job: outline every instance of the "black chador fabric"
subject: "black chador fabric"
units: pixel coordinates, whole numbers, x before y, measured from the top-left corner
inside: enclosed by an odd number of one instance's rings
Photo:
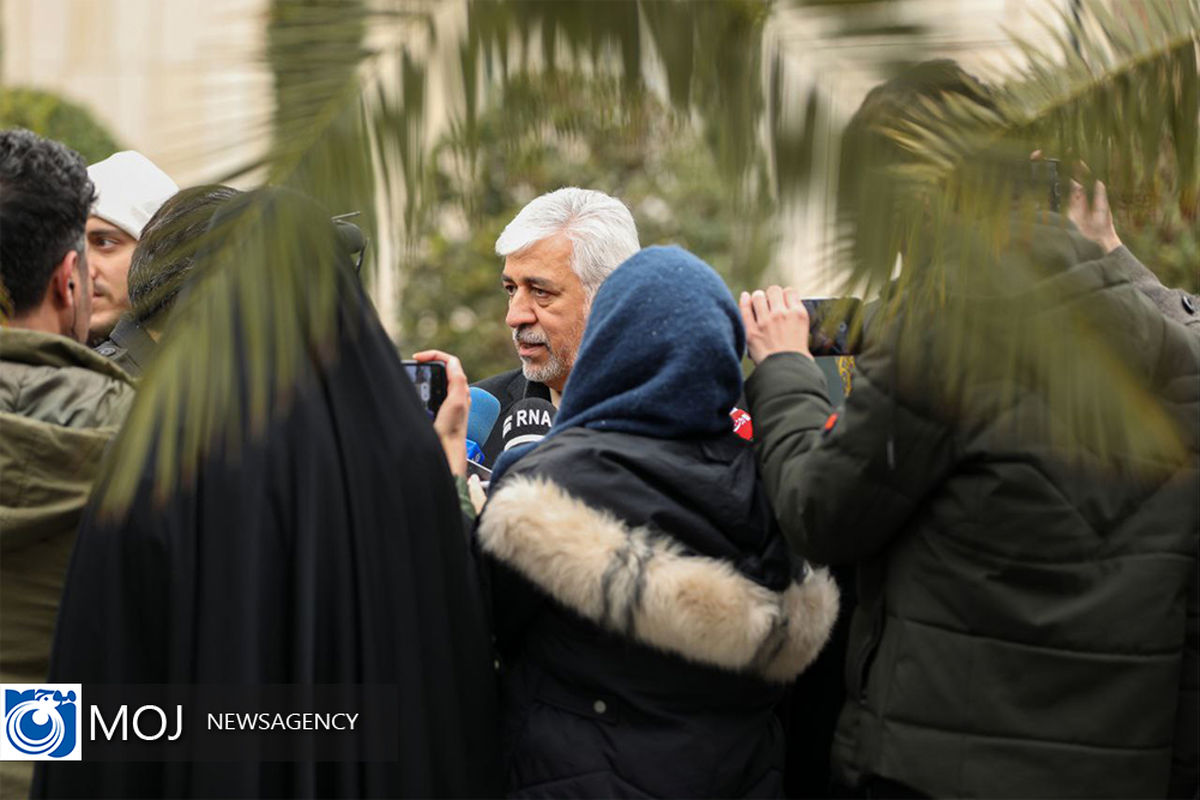
[[[461,511],[439,443],[391,345],[350,273],[339,278],[338,332],[333,357],[312,358],[262,436],[245,438],[237,452],[218,446],[164,503],[154,499],[150,463],[128,517],[114,524],[92,509],[85,518],[67,578],[52,660],[50,681],[89,684],[252,685],[394,685],[395,696],[379,697],[399,734],[396,757],[389,761],[329,761],[310,753],[285,762],[93,763],[56,764],[39,775],[35,796],[269,797],[296,796],[487,796],[497,794],[494,676],[482,604],[470,575]]]

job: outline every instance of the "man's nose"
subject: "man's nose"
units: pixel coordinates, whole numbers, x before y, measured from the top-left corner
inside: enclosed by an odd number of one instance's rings
[[[530,302],[527,297],[524,297],[522,292],[518,291],[510,300],[506,317],[506,324],[511,328],[516,329],[523,325],[535,324],[537,320]]]

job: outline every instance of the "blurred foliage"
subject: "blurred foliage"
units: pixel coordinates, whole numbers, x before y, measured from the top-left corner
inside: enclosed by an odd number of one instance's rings
[[[617,78],[556,71],[535,76],[515,77],[478,122],[469,147],[460,128],[443,137],[431,155],[438,166],[429,222],[403,296],[404,346],[415,350],[433,346],[458,354],[473,381],[516,366],[509,328],[504,324],[507,302],[499,281],[502,261],[494,252],[496,237],[527,201],[547,191],[569,185],[600,189],[624,201],[633,212],[642,245],[678,243],[704,258],[736,289],[755,285],[768,263],[774,242],[772,205],[767,195],[742,200],[729,191],[713,153],[692,123],[642,88],[627,88]]]
[[[1194,294],[1200,294],[1200,224],[1185,219],[1177,207],[1169,206],[1148,209],[1145,217],[1123,214],[1121,205],[1115,201],[1118,233],[1127,247],[1169,287],[1184,289]]]
[[[332,260],[298,246],[300,241],[321,240],[320,231],[312,231],[313,208],[306,203],[274,202],[260,195],[255,206],[213,221],[210,232],[214,243],[197,261],[189,291],[176,303],[156,357],[140,384],[139,397],[126,420],[114,458],[122,465],[104,486],[103,513],[119,513],[127,507],[153,455],[156,494],[162,498],[174,491],[213,450],[224,447],[235,458],[244,440],[263,435],[274,413],[285,407],[299,376],[328,355],[344,293],[339,290],[342,279]],[[268,184],[304,194],[320,203],[322,215],[371,206],[375,183],[363,112],[363,87],[357,70],[367,53],[361,42],[369,16],[361,0],[287,0],[271,4],[267,30],[267,54],[275,79],[275,108],[269,152],[263,161],[247,164],[225,179],[261,169]]]
[[[1179,194],[1179,178],[1170,140],[1162,144],[1158,168],[1142,193],[1126,191],[1120,185],[1108,187],[1118,234],[1126,246],[1169,287],[1185,289],[1193,293],[1200,293],[1200,214],[1187,219],[1179,203],[1173,201]]]
[[[1008,84],[988,90],[986,101],[956,92],[920,100],[915,87],[908,103],[878,110],[879,120],[844,141],[838,199],[842,222],[838,258],[849,285],[883,289],[891,283],[894,260],[923,228],[974,234],[982,248],[995,254],[1006,245],[1014,199],[1029,171],[1020,167],[1035,149],[1059,158],[1063,165],[1088,164],[1089,179],[1103,180],[1111,189],[1119,225],[1124,225],[1146,249],[1139,253],[1151,269],[1179,261],[1161,246],[1193,237],[1197,222],[1200,80],[1196,66],[1200,5],[1196,0],[1161,0],[1140,5],[1146,16],[1115,18],[1105,3],[1089,3],[1083,22],[1065,13],[1043,21],[1056,44],[1051,48],[1016,40],[1025,64]],[[1195,277],[1166,272],[1164,279],[1194,285]],[[1149,236],[1151,228],[1163,231],[1165,242]]]
[[[461,50],[470,98],[474,87],[473,68],[482,63],[489,78],[496,64],[498,82],[502,87],[511,76],[530,73],[530,53],[540,53],[546,71],[553,72],[565,62],[569,71],[585,65],[592,71],[604,71],[607,65],[618,61],[625,89],[635,89],[644,84],[648,54],[656,53],[665,73],[667,95],[674,109],[695,112],[720,169],[732,188],[754,183],[760,157],[760,138],[757,130],[763,109],[762,82],[762,32],[773,5],[765,0],[707,0],[703,2],[679,2],[675,0],[631,0],[627,2],[563,2],[559,0],[471,0],[468,4],[468,32]],[[511,38],[523,43],[519,53],[512,53]],[[469,104],[466,123],[472,124],[473,106]]]
[[[110,132],[83,106],[65,99],[51,92],[25,88],[0,87],[0,128],[22,127],[43,136],[63,143],[80,153],[88,164],[99,161],[122,149]]]
[[[274,80],[274,108],[270,154],[267,160],[269,184],[283,185],[311,196],[335,214],[360,209],[370,215],[374,181],[369,150],[363,141],[365,133],[361,102],[363,89],[358,69],[369,53],[362,41],[371,17],[361,0],[293,0],[271,3],[268,20],[266,54]]]
[[[989,381],[1010,395],[1031,381],[1062,439],[1052,443],[1070,456],[1132,455],[1151,465],[1185,457],[1176,423],[1107,337],[1095,335],[1099,310],[1072,306],[1063,319],[1036,311],[1064,303],[1071,281],[1045,270],[1074,262],[1058,260],[1048,250],[1067,221],[1047,212],[1050,183],[1034,180],[1029,158],[1035,149],[1059,157],[1064,169],[1086,163],[1085,183],[1100,179],[1127,198],[1142,198],[1142,208],[1123,201],[1116,209],[1157,227],[1181,219],[1195,234],[1200,155],[1197,131],[1200,83],[1195,54],[1200,41],[1200,1],[1147,0],[1137,6],[1141,14],[1115,16],[1105,3],[1092,3],[1078,20],[1066,12],[1045,22],[1055,46],[1017,41],[1024,63],[1013,81],[989,91],[956,69],[927,64],[868,96],[863,108],[872,112],[852,122],[844,139],[838,197],[840,222],[837,256],[848,286],[883,295],[888,313],[875,317],[885,340],[900,342],[938,326],[939,353],[913,352],[898,361],[899,374],[922,375],[932,358],[963,388]],[[1026,303],[1009,316],[981,314],[971,297],[1025,298]],[[1160,268],[1164,253],[1155,244],[1129,241],[1145,264]],[[893,276],[898,256],[904,259],[898,279]]]
[[[492,242],[514,212],[540,192],[568,183],[602,188],[630,203],[646,244],[675,239],[722,269],[735,290],[754,282],[772,250],[771,208],[809,191],[824,137],[813,132],[824,111],[823,86],[799,98],[785,92],[778,52],[764,63],[763,30],[776,5],[758,0],[579,2],[552,0],[468,0],[465,23],[439,28],[440,4],[407,0],[272,0],[267,33],[277,100],[272,144],[263,160],[243,168],[317,198],[331,211],[374,210],[378,237],[374,281],[396,274],[404,292],[404,350],[428,344],[460,350],[475,378],[515,363],[510,354]],[[1152,199],[1124,230],[1135,249],[1146,231],[1167,231],[1185,250],[1180,258],[1140,251],[1149,267],[1188,263],[1196,235],[1199,84],[1196,66],[1200,0],[1141,0],[1116,17],[1105,2],[1086,2],[1077,19],[1065,12],[1047,25],[1055,44],[1018,44],[1019,75],[999,92],[996,109],[965,101],[918,103],[877,132],[908,154],[903,164],[886,163],[844,141],[841,163],[857,163],[862,179],[831,182],[845,199],[835,256],[850,286],[883,289],[914,318],[937,319],[951,276],[1007,275],[997,256],[1010,238],[1014,165],[1034,148],[1086,164],[1121,197]],[[159,491],[168,491],[222,432],[261,432],[303,365],[320,356],[335,322],[335,270],[301,257],[287,258],[290,243],[261,247],[263,261],[250,270],[235,257],[240,231],[233,229],[185,304],[186,336],[168,336],[126,428],[123,444],[148,453],[157,431],[181,431],[179,457],[159,461]],[[973,363],[1003,364],[1010,386],[1020,373],[1046,373],[1051,354],[1027,347],[1036,364],[1013,361],[1012,321],[983,332],[973,318],[942,318],[967,375]],[[1097,403],[1140,425],[1151,416],[1129,376],[1094,375],[1108,391],[1062,392],[1066,415],[1091,420]],[[917,33],[887,4],[798,2],[797,9],[821,5],[844,21],[833,37],[868,32]],[[1027,327],[1019,331],[1030,342],[1047,335],[1083,366],[1107,363],[1093,340]],[[896,253],[931,228],[959,242],[956,258],[937,236],[905,263],[898,289],[891,282]],[[449,132],[432,140],[432,120],[449,108]],[[437,71],[449,96],[432,97],[430,75]],[[131,487],[138,474],[132,467],[112,485]],[[456,55],[461,74],[433,60]],[[1114,432],[1136,438],[1144,431],[1117,425]],[[1175,181],[1154,183],[1161,168]]]

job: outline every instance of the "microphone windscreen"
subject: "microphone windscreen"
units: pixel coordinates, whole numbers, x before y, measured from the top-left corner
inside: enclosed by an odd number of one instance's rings
[[[553,423],[557,410],[550,402],[539,398],[526,398],[512,405],[503,420],[502,437],[505,451],[515,446],[535,442],[545,437]]]
[[[487,391],[477,387],[470,387],[470,393],[471,401],[467,427],[467,438],[481,445],[487,440],[499,416],[501,408],[499,400]]]

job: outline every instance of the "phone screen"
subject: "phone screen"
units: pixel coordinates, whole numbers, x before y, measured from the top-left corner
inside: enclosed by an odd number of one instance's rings
[[[419,362],[407,360],[403,362],[406,373],[416,389],[418,396],[431,418],[435,416],[447,393],[447,384],[445,366],[439,362]]]
[[[810,336],[809,347],[812,356],[843,356],[857,354],[861,337],[861,301],[856,298],[814,298],[802,300],[810,319]]]

